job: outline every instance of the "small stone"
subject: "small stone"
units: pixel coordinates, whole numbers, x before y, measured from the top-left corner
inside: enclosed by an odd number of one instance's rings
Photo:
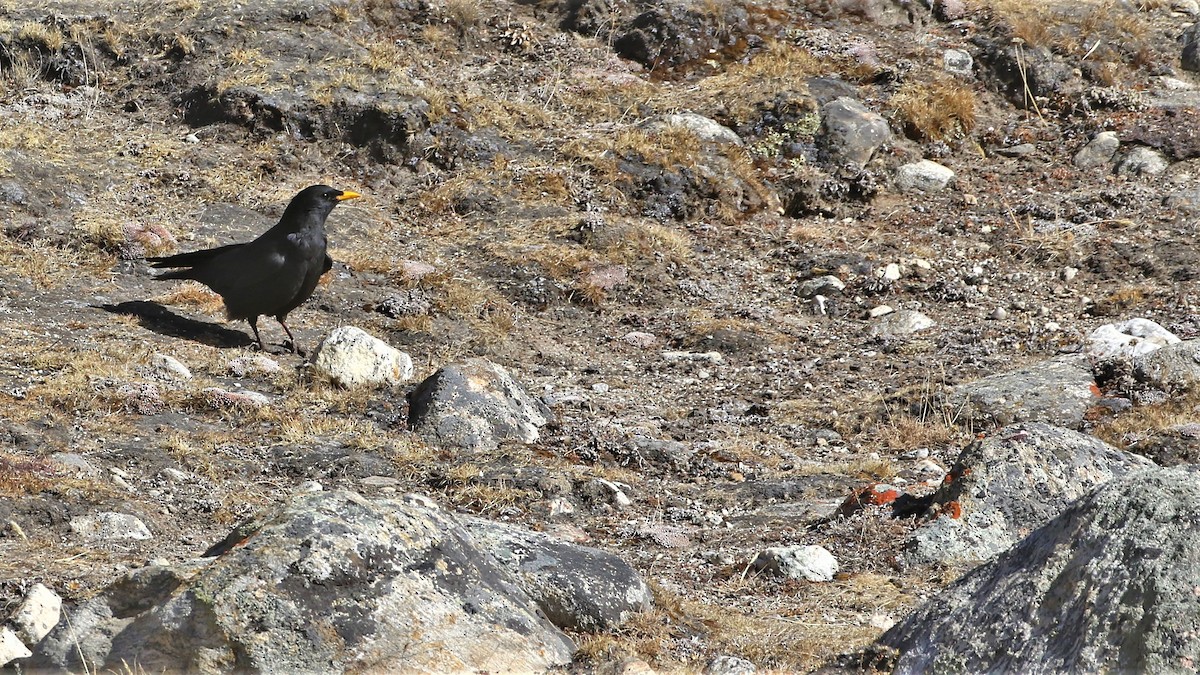
[[[226,409],[233,408],[254,409],[264,407],[270,403],[270,397],[257,392],[245,390],[237,391],[231,391],[216,387],[202,389],[201,394],[207,404],[214,409]]]
[[[550,516],[569,515],[575,513],[575,506],[568,500],[560,497],[548,500],[548,510]]]
[[[900,166],[897,170],[895,179],[897,188],[903,192],[937,192],[943,190],[955,178],[955,174],[951,169],[930,160],[922,160],[915,163]]]
[[[998,307],[990,314],[989,318],[996,320],[1002,320],[1007,319],[1008,313],[1003,307]]]
[[[77,453],[55,453],[50,456],[50,459],[77,474],[95,475],[99,472],[84,456]]]
[[[890,305],[880,305],[869,310],[869,316],[872,318],[877,318],[891,313],[895,311]]]
[[[140,540],[151,539],[152,535],[144,523],[138,518],[128,514],[112,512],[102,512],[95,515],[77,516],[70,520],[70,529],[76,534],[88,539],[105,540],[121,540],[125,539]]]
[[[686,112],[682,113],[665,115],[658,120],[650,121],[651,126],[666,126],[686,129],[694,134],[700,140],[741,146],[744,141],[731,129],[719,123],[712,119],[696,113]]]
[[[932,327],[937,324],[929,317],[919,312],[912,310],[900,310],[879,318],[871,327],[870,331],[872,335],[898,337],[909,335]]]
[[[1036,146],[1031,143],[1024,143],[1015,145],[997,148],[995,150],[996,154],[1005,157],[1014,158],[1025,157],[1036,153]]]
[[[655,336],[649,333],[637,331],[626,333],[622,338],[624,342],[633,346],[645,349],[652,347],[657,344],[658,340]]]
[[[1077,275],[1080,269],[1068,266],[1062,270],[1062,277],[1064,281],[1071,282]]]
[[[430,264],[424,262],[412,260],[402,260],[399,265],[402,279],[410,281],[417,281],[430,274],[436,272],[436,267]]]
[[[395,487],[399,485],[400,481],[394,477],[386,476],[368,476],[359,480],[359,484],[368,487],[378,488]]]
[[[714,351],[706,352],[665,351],[662,354],[663,359],[669,362],[706,362],[716,365],[724,364],[724,356],[719,352]]]
[[[704,675],[752,675],[757,673],[757,668],[753,663],[745,659],[739,657],[728,655],[719,655],[711,660],[707,665],[703,671]]]
[[[810,298],[820,295],[826,296],[842,292],[845,288],[845,284],[838,277],[831,275],[827,275],[806,280],[800,284],[798,291],[798,295],[803,298]]]
[[[1139,176],[1150,176],[1160,174],[1166,170],[1168,164],[1164,156],[1157,150],[1144,146],[1135,146],[1118,161],[1115,170],[1118,175]]]
[[[898,281],[901,277],[901,271],[899,265],[895,263],[888,263],[880,274],[881,278],[888,281]]]
[[[243,356],[232,359],[228,365],[228,370],[231,375],[241,378],[251,375],[268,375],[281,372],[282,368],[277,361],[265,355],[257,354],[248,356]]]
[[[10,619],[10,621],[17,630],[17,635],[26,644],[35,644],[41,641],[60,620],[62,601],[58,595],[41,583],[35,583]]]
[[[596,393],[602,394],[607,393],[610,389],[609,385],[605,383],[595,383],[591,385],[592,391]]]
[[[828,550],[820,546],[806,546],[776,547],[767,549],[759,554],[753,564],[756,569],[775,573],[788,578],[805,580],[815,582],[825,582],[833,580],[839,568],[837,561]]]
[[[192,373],[184,364],[174,357],[160,353],[154,353],[151,358],[151,365],[162,374],[172,379],[187,380],[192,378]]]
[[[1200,3],[1195,0],[1172,0],[1171,5],[1171,10],[1175,12],[1192,16],[1200,14]]]
[[[0,629],[0,667],[6,665],[14,660],[28,658],[32,656],[31,652],[14,632],[6,626]]]
[[[201,142],[201,139],[194,133],[189,133],[184,138],[185,142],[192,144],[196,144]]]
[[[946,72],[956,75],[963,76],[971,76],[973,73],[973,58],[969,53],[963,50],[953,49],[948,49],[943,54],[943,67]]]
[[[600,478],[595,478],[596,483],[604,487],[611,493],[613,504],[619,507],[624,508],[632,505],[632,501],[624,492],[622,488],[612,481]]]
[[[1098,134],[1076,153],[1073,159],[1073,163],[1077,168],[1086,170],[1109,165],[1120,146],[1120,142],[1116,133],[1111,131],[1106,131]]]
[[[171,483],[180,483],[189,481],[191,479],[191,475],[184,471],[172,467],[168,467],[161,470],[160,475]]]
[[[363,386],[393,386],[412,378],[414,369],[411,357],[360,329],[352,326],[344,326],[334,330],[317,348],[313,363],[314,370],[327,377],[337,385],[344,388]]]
[[[315,480],[308,480],[300,484],[296,488],[297,492],[306,493],[317,493],[322,492],[324,488],[321,483]]]

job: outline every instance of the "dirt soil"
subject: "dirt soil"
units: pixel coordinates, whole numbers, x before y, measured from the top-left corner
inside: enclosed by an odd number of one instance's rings
[[[784,2],[470,1],[53,3],[0,0],[0,599],[10,608],[38,580],[74,601],[151,559],[186,560],[201,553],[240,520],[285,500],[308,480],[373,496],[422,491],[449,507],[544,530],[619,553],[655,584],[658,607],[616,635],[577,635],[581,671],[633,655],[662,670],[700,669],[716,654],[740,655],[767,669],[810,670],[871,640],[963,570],[903,566],[899,546],[912,523],[879,508],[829,519],[852,490],[880,481],[925,494],[976,432],[935,403],[944,388],[1076,350],[1090,329],[1119,318],[1146,316],[1189,338],[1200,330],[1194,308],[1197,143],[1195,76],[1180,69],[1178,36],[1192,19],[1166,3],[996,3]],[[284,352],[279,326],[261,322],[279,372],[244,365],[257,352],[243,323],[224,323],[219,300],[199,286],[155,281],[142,257],[250,239],[272,223],[295,192],[318,182],[364,194],[336,208],[327,225],[336,267],[288,323],[308,350],[337,325],[356,325],[412,355],[421,380],[443,365],[478,354],[507,367],[558,416],[536,444],[477,454],[428,446],[407,431],[405,391],[342,391],[312,376],[304,358]],[[821,155],[820,105],[846,94],[887,117],[895,135],[865,167],[831,166]],[[827,583],[787,581],[753,572],[749,562],[766,546],[823,544],[840,560],[838,579]],[[1072,155],[1102,130],[1162,153],[1169,166],[1156,176],[1075,167]],[[150,540],[86,541],[70,531],[71,518],[109,510],[137,515],[154,535]],[[954,170],[956,181],[936,194],[900,193],[891,180],[896,167],[927,157]],[[937,325],[909,336],[873,335],[870,310],[882,304],[926,313]],[[695,112],[735,130],[743,144],[710,142],[662,117]],[[1119,444],[1147,415],[1094,421],[1097,435]],[[973,75],[947,75],[942,59],[949,48],[974,56]],[[240,407],[209,389],[265,393],[268,406]],[[804,281],[834,274],[847,288],[805,298]],[[194,376],[175,380],[153,364],[156,353],[178,358]]]

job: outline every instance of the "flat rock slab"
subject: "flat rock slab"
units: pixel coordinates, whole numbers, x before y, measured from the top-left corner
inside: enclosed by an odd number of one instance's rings
[[[1200,659],[1200,632],[1194,627],[1200,610],[1200,467],[1177,467],[1142,470],[1113,480],[1088,493],[1006,553],[959,579],[877,640],[869,660],[876,668],[897,673],[961,672],[1062,673],[1142,673],[1193,672]]]
[[[1020,370],[994,375],[953,387],[947,398],[948,407],[956,417],[958,424],[970,424],[975,428],[986,428],[1019,422],[1036,421],[1076,429],[1082,425],[1085,411],[1096,402],[1099,393],[1087,359],[1081,356],[1072,355],[1055,358]]]
[[[1155,466],[1146,458],[1114,448],[1096,438],[1038,422],[1008,426],[964,448],[941,487],[933,494],[930,514],[939,516],[915,530],[905,543],[906,555],[911,562],[959,563],[987,559],[1010,547],[1034,529],[1060,513],[1068,504],[1095,487],[1127,473]]]
[[[503,441],[510,440],[531,443],[538,439],[540,428],[554,418],[550,410],[542,401],[533,397],[503,367],[482,358],[473,358],[462,363],[445,366],[421,383],[410,395],[409,427],[427,441],[446,446],[474,450],[493,450]]]
[[[83,669],[79,659],[102,670],[136,664],[147,672],[459,672],[464,671],[539,672],[570,662],[574,644],[549,622],[511,574],[478,546],[455,517],[422,498],[373,502],[349,491],[305,494],[261,519],[245,524],[209,552],[218,556],[185,569],[149,568],[118,582],[70,614],[73,618],[46,637],[37,667]]]

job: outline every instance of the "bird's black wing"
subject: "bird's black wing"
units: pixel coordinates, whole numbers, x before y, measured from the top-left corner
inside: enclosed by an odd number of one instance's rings
[[[216,257],[246,245],[243,242],[224,246],[162,257],[147,257],[146,260],[151,263],[152,268],[171,268],[194,267],[204,264]]]

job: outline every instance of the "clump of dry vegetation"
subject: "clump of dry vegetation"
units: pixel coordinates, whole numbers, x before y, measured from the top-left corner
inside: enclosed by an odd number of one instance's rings
[[[889,105],[894,111],[898,122],[912,138],[924,141],[949,141],[968,136],[974,129],[976,122],[976,96],[971,87],[948,77],[940,77],[927,81],[914,81],[906,83],[889,99]]]

